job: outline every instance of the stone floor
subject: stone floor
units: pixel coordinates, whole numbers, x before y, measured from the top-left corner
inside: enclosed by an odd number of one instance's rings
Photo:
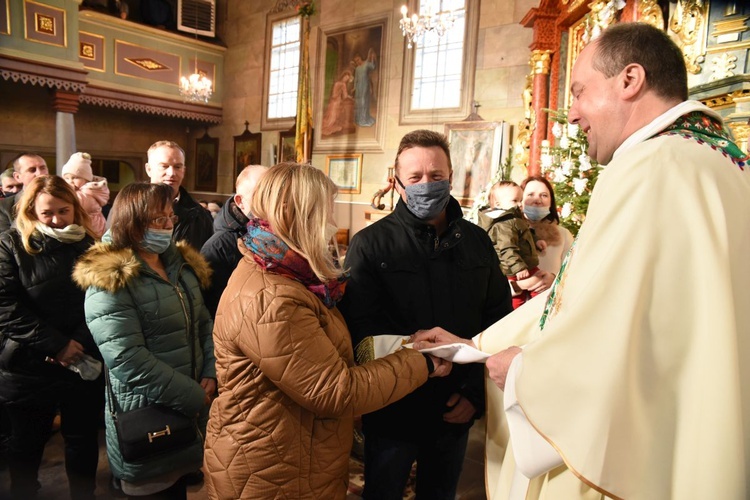
[[[483,473],[484,463],[484,441],[485,429],[483,419],[472,428],[461,478],[456,499],[464,500],[478,500],[486,498]],[[63,441],[59,433],[55,433],[48,443],[38,477],[43,487],[38,498],[46,500],[68,500],[67,480],[64,470]],[[107,499],[114,498],[108,489],[109,471],[104,443],[104,435],[102,430],[96,495],[98,499]],[[8,492],[9,482],[8,470],[2,470],[0,474],[0,500],[11,500]],[[207,493],[202,485],[188,487],[188,500],[203,500],[207,498]],[[362,498],[355,494],[349,494],[346,500],[357,500]]]

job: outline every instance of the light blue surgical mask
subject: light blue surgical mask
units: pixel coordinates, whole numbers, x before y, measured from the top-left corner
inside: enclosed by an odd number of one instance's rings
[[[398,177],[395,177],[400,186],[405,190],[406,196],[406,204],[410,211],[418,218],[425,221],[429,221],[434,219],[440,215],[447,205],[450,199],[450,182],[446,180],[415,184],[404,186]]]
[[[524,214],[529,220],[534,221],[539,221],[546,217],[550,212],[549,207],[529,206],[524,206],[523,210]]]
[[[172,240],[173,229],[147,229],[144,234],[144,237],[139,247],[146,251],[157,254],[161,254],[167,250]]]

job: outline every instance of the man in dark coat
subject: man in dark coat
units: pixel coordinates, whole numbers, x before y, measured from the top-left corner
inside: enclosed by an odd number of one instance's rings
[[[186,171],[184,150],[175,142],[162,140],[155,143],[147,150],[148,162],[145,167],[151,183],[163,183],[172,187],[175,198],[173,208],[179,219],[174,226],[173,241],[185,240],[198,251],[203,245],[213,235],[213,220],[209,212],[198,204],[181,185]]]
[[[45,161],[41,156],[33,153],[21,153],[13,162],[13,177],[25,187],[35,178],[44,175],[48,175],[49,171]],[[0,233],[14,225],[14,215],[13,210],[17,202],[20,198],[22,190],[14,194],[0,199]]]
[[[464,219],[460,204],[450,195],[452,172],[448,142],[442,134],[426,130],[418,130],[405,135],[399,147],[395,164],[395,187],[401,198],[393,213],[355,234],[347,253],[346,266],[352,273],[340,307],[356,346],[364,337],[383,334],[410,335],[421,329],[442,327],[464,338],[471,338],[511,311],[509,284],[500,271],[498,258],[485,231]],[[433,379],[403,399],[381,410],[364,416],[365,450],[365,498],[400,499],[414,460],[418,460],[417,489],[421,497],[433,499],[454,499],[471,425],[484,411],[483,365],[479,364],[454,365],[451,374],[446,378]]]
[[[238,248],[238,239],[244,236],[247,232],[247,224],[252,215],[250,209],[250,202],[256,186],[262,175],[267,171],[267,167],[260,165],[249,165],[242,170],[236,179],[236,194],[226,201],[214,220],[214,233],[201,249],[201,253],[209,263],[213,271],[210,287],[204,291],[204,302],[214,318],[219,300],[227,284],[229,278],[239,262],[242,256]]]

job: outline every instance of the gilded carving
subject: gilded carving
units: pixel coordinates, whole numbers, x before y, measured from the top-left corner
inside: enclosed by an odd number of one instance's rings
[[[79,56],[83,58],[94,60],[95,58],[95,47],[93,44],[85,42],[79,42]]]
[[[712,109],[717,109],[730,106],[734,106],[737,100],[742,100],[750,98],[750,89],[741,89],[728,94],[724,94],[701,100],[703,104]]]
[[[702,70],[701,64],[705,61],[704,43],[708,13],[708,7],[704,2],[697,0],[678,0],[674,12],[669,21],[669,30],[676,35],[676,42],[683,52],[687,69],[691,74],[699,74]]]
[[[54,17],[46,15],[39,13],[35,13],[36,28],[36,32],[51,35],[55,35],[55,21]]]
[[[547,50],[534,50],[531,55],[530,62],[532,69],[532,74],[543,74],[548,75],[550,70],[551,51]]]
[[[533,74],[526,75],[526,85],[522,93],[522,98],[524,105],[524,112],[525,118],[518,123],[518,131],[513,148],[513,164],[519,166],[528,171],[530,152],[530,143],[532,134],[535,127],[535,115],[532,102],[533,94]],[[533,60],[530,60],[530,66],[534,67]]]
[[[620,11],[624,8],[626,4],[625,0],[596,0],[589,4],[590,13],[587,16],[587,28],[584,34],[584,41],[587,43],[596,38],[609,26],[614,23],[619,19]]]
[[[656,0],[640,0],[638,7],[638,21],[647,23],[662,30],[664,26],[664,19],[662,13],[661,8]]]
[[[723,53],[712,59],[713,74],[710,78],[710,81],[714,81],[733,76],[735,76],[735,74],[732,70],[736,69],[737,56],[731,55],[728,53]]]
[[[154,71],[159,70],[170,69],[168,67],[152,59],[148,58],[123,58],[128,62],[148,71]]]
[[[731,129],[735,139],[735,143],[747,154],[750,154],[747,143],[750,136],[750,125],[745,123],[739,122],[730,122],[726,125]]]

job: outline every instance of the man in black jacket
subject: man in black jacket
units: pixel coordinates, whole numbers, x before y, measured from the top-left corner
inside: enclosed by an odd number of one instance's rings
[[[13,160],[13,177],[25,187],[29,184],[37,177],[44,175],[48,175],[49,171],[45,161],[41,156],[33,153],[22,153]],[[0,199],[0,233],[14,226],[15,217],[13,211],[14,208],[21,195],[22,191],[16,192],[16,194]]]
[[[185,240],[198,251],[213,233],[213,220],[209,212],[198,204],[181,185],[185,175],[185,152],[176,142],[162,140],[155,143],[147,150],[148,162],[145,167],[151,183],[162,183],[171,186],[175,197],[173,209],[179,220],[174,226],[173,241]]]
[[[227,284],[229,278],[241,259],[242,255],[238,248],[238,239],[247,234],[247,224],[252,215],[250,209],[250,202],[256,186],[262,175],[267,171],[267,167],[259,165],[249,165],[242,170],[236,179],[236,194],[226,201],[213,222],[214,233],[201,249],[201,253],[209,263],[213,271],[210,287],[204,291],[204,302],[214,318],[222,292]]]
[[[485,231],[464,219],[459,203],[450,195],[452,172],[449,147],[444,135],[426,130],[418,130],[405,135],[399,146],[395,164],[395,187],[401,198],[393,213],[355,234],[347,253],[346,265],[352,272],[341,307],[355,345],[367,336],[384,334],[409,335],[419,330],[440,326],[465,338],[473,337],[511,311],[510,291],[507,281],[501,273],[497,256]],[[420,497],[434,499],[454,499],[471,425],[484,412],[483,366],[479,364],[455,365],[449,377],[430,380],[407,397],[379,411],[363,417],[365,440],[365,498],[400,499],[413,462],[417,460],[417,490]]]

